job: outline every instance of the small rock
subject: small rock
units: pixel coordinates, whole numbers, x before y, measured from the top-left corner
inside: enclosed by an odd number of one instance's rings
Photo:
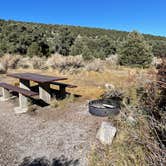
[[[101,143],[107,145],[111,145],[114,137],[117,131],[117,129],[109,123],[107,122],[102,122],[101,126],[97,133],[96,138],[100,140]]]
[[[127,116],[129,117],[127,119],[129,123],[134,125],[135,124],[138,122],[131,116]]]
[[[105,86],[106,89],[113,90],[115,89],[115,86],[112,84],[110,84],[106,83]]]

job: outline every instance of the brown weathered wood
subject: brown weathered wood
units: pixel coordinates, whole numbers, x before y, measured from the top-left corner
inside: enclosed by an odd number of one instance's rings
[[[16,92],[20,93],[25,96],[31,97],[32,96],[38,95],[38,93],[36,92],[31,91],[17,87],[6,83],[0,83],[0,87],[2,87],[12,92]]]
[[[71,85],[66,83],[58,82],[51,82],[51,84],[65,87],[70,88],[76,88],[78,86],[74,85]]]
[[[56,85],[60,86],[59,87],[59,94],[61,98],[65,98],[66,96],[66,88],[74,88],[78,87],[75,85],[71,85],[66,83],[58,82],[51,82],[51,84]]]
[[[61,80],[65,80],[68,78],[57,77],[44,75],[32,73],[15,73],[13,74],[7,74],[7,76],[8,76],[20,79],[29,80],[40,83],[45,83],[55,81]]]

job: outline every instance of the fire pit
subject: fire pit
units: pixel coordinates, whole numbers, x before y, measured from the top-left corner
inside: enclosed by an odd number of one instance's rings
[[[105,117],[103,116],[108,116],[117,115],[120,111],[120,101],[111,99],[100,99],[98,100],[94,100],[89,102],[89,112],[93,115],[100,116]]]

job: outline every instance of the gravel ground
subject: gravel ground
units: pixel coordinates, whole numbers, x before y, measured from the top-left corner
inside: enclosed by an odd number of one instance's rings
[[[89,115],[87,107],[85,103],[78,103],[78,102],[66,105],[66,107],[62,109],[60,108],[54,108],[46,107],[40,108],[34,113],[29,113],[18,115],[14,114],[13,107],[15,102],[0,102],[0,166],[18,166],[22,162],[24,158],[29,156],[33,158],[36,158],[45,156],[48,160],[59,159],[60,161],[62,154],[66,163],[72,163],[70,165],[74,165],[87,166],[87,155],[91,147],[92,143],[94,143],[97,128],[100,126],[102,118],[99,118]]]

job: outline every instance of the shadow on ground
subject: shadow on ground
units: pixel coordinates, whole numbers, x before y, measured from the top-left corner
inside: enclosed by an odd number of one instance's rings
[[[51,161],[50,161],[45,157],[44,157],[33,159],[30,157],[26,157],[24,158],[22,163],[18,166],[77,166],[79,165],[79,161],[78,159],[74,160],[70,160],[66,158],[63,156],[62,156],[58,158],[55,158]]]

